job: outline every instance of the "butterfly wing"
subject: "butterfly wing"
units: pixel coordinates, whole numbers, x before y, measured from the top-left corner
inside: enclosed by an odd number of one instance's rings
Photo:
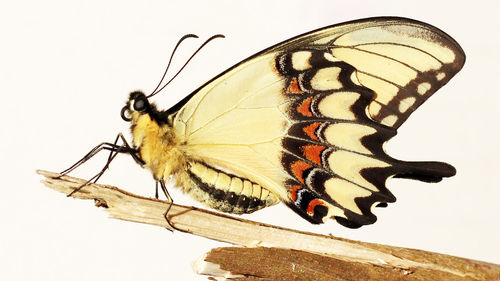
[[[373,206],[383,206],[396,199],[385,186],[386,179],[395,176],[435,182],[455,174],[453,166],[439,162],[408,162],[397,160],[387,155],[383,148],[384,143],[396,134],[396,130],[409,116],[419,106],[458,72],[464,64],[465,56],[459,45],[450,37],[436,28],[421,22],[400,18],[371,18],[328,27],[296,37],[265,50],[236,65],[204,85],[168,111],[175,112],[174,127],[188,157],[229,171],[259,184],[273,193],[301,216],[313,223],[321,223],[329,217],[348,227],[357,227],[375,222],[376,218],[371,211]]]

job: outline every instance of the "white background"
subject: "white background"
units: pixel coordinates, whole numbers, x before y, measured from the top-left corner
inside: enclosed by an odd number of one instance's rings
[[[359,240],[428,250],[492,262],[500,263],[499,195],[499,111],[499,31],[497,1],[428,1],[185,1],[181,4],[165,1],[44,1],[6,1],[0,4],[1,156],[2,173],[0,251],[0,279],[5,280],[159,280],[207,280],[192,273],[190,263],[211,248],[228,245],[181,233],[171,233],[162,228],[109,219],[105,211],[93,207],[93,202],[70,199],[41,185],[34,169],[60,171],[76,161],[92,147],[103,141],[112,141],[118,132],[128,133],[127,123],[121,120],[119,113],[130,91],[139,89],[150,92],[158,81],[177,40],[186,33],[197,33],[201,39],[187,41],[176,56],[173,70],[177,68],[205,38],[217,33],[225,34],[228,38],[210,43],[165,91],[154,99],[163,108],[168,108],[207,80],[239,61],[269,46],[293,36],[321,27],[349,20],[373,16],[390,15],[414,18],[439,27],[458,41],[468,55],[464,69],[410,118],[387,147],[390,155],[407,160],[442,160],[456,165],[457,175],[438,184],[429,184],[404,180],[391,180],[389,187],[399,201],[377,212],[379,220],[376,224],[351,231],[333,222],[320,226],[312,226],[281,204],[244,217],[278,225]],[[136,165],[130,157],[121,155],[101,181],[144,195],[154,196],[154,183],[149,173]],[[98,171],[105,160],[101,156],[72,174],[86,178]],[[198,204],[170,187],[171,192],[177,203]]]

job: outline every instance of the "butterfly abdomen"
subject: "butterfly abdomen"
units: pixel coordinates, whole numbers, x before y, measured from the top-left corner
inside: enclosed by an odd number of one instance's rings
[[[265,207],[276,204],[279,200],[275,195],[259,185],[246,179],[235,176],[197,162],[192,162],[187,172],[195,187],[188,192],[196,199],[212,208],[225,212],[240,214],[245,213],[250,213]]]

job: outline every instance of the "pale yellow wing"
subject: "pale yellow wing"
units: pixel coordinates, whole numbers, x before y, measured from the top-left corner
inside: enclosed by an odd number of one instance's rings
[[[257,182],[281,197],[286,198],[286,191],[282,184],[283,180],[289,177],[280,165],[281,141],[290,125],[290,121],[283,109],[289,101],[282,93],[286,81],[275,69],[275,61],[276,53],[268,53],[247,61],[203,87],[179,112],[175,119],[174,124],[177,134],[186,143],[185,150],[188,155],[192,157],[228,170]]]
[[[412,178],[434,182],[454,174],[454,168],[444,163],[434,162],[415,163],[396,160],[386,155],[382,148],[383,143],[396,134],[396,130],[416,108],[460,70],[466,58],[460,47],[452,38],[430,25],[402,18],[374,18],[332,26],[299,36],[270,48],[245,60],[202,86],[175,107],[174,128],[188,157],[248,179],[271,191],[303,217],[316,224],[331,216],[344,225],[354,227],[375,222],[375,217],[371,212],[372,206],[394,202],[395,198],[385,187],[385,181],[392,176]]]

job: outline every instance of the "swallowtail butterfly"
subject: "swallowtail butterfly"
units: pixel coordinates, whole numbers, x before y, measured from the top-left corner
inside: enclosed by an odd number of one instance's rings
[[[128,153],[145,168],[149,169],[168,197],[164,183],[172,178],[177,186],[197,200],[214,209],[235,214],[249,213],[282,202],[311,223],[322,223],[331,217],[344,226],[354,228],[374,223],[377,217],[371,212],[374,206],[384,207],[396,200],[384,184],[391,177],[414,179],[433,183],[456,174],[453,166],[440,162],[411,162],[394,159],[386,154],[383,147],[410,115],[437,90],[449,81],[462,68],[466,56],[458,43],[445,33],[430,25],[410,19],[384,17],[358,20],[322,28],[293,38],[262,51],[237,64],[208,82],[169,109],[160,111],[142,92],[132,92],[122,111],[122,117],[131,123],[132,145],[127,144],[121,133],[114,144],[106,143],[99,145],[67,172],[102,150],[112,150],[106,168],[117,153]],[[124,145],[116,145],[119,139],[123,139]]]

